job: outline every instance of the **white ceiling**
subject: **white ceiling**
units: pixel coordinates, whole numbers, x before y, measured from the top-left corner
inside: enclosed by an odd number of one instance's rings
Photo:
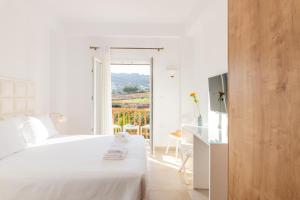
[[[206,0],[29,0],[32,4],[32,6],[42,12],[47,12],[65,22],[96,22],[139,23],[184,23],[188,21],[194,13],[200,10],[198,6]]]

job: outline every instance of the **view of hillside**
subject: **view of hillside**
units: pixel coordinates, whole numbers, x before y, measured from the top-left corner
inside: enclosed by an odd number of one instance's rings
[[[145,75],[136,73],[112,73],[112,93],[115,94],[122,94],[131,93],[127,91],[126,92],[126,88],[130,87],[135,88],[137,88],[137,90],[133,92],[145,92],[149,91],[149,85],[150,79],[149,75]]]
[[[112,73],[112,101],[113,107],[128,108],[149,108],[150,102],[149,98],[150,84],[150,77],[151,76],[142,74],[134,73]]]

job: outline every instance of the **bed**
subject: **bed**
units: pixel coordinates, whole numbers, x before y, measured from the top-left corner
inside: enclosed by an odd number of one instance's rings
[[[142,199],[145,187],[146,156],[143,138],[138,136],[130,136],[128,144],[128,154],[126,160],[110,161],[102,159],[103,154],[113,140],[113,136],[85,136],[62,137],[49,140],[41,145],[34,146],[6,158],[0,161],[0,200],[7,200],[83,200],[137,200]]]
[[[16,137],[12,137],[3,130],[7,130],[13,132],[17,132],[0,120],[0,200],[140,200],[144,198],[145,194],[146,154],[144,138],[141,136],[128,136],[128,141],[125,145],[128,150],[127,157],[123,160],[104,160],[103,155],[116,138],[112,135],[108,136],[102,135],[101,136],[89,135],[64,136],[51,138],[37,144],[25,147],[22,143],[7,146],[5,140],[12,143]],[[7,79],[0,79],[0,119],[22,115],[32,114],[34,111],[33,107],[34,97],[33,92],[34,84],[31,82]],[[12,152],[12,148],[17,149]]]

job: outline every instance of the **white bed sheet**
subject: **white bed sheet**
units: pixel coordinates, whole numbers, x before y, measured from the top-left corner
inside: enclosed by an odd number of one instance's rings
[[[126,145],[128,149],[128,154],[125,160],[114,160],[108,161],[101,158],[113,140],[113,136],[88,136],[79,135],[74,136],[54,138],[39,146],[34,146],[0,161],[0,200],[138,200],[143,198],[145,189],[146,157],[145,143],[143,138],[139,136],[130,136],[129,141]]]

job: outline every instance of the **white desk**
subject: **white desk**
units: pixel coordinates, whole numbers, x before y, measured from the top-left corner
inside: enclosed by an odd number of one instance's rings
[[[193,185],[194,189],[209,189],[210,200],[227,200],[228,180],[228,141],[227,132],[217,129],[213,129],[205,127],[200,127],[195,125],[183,124],[182,127],[182,134],[193,134]]]

